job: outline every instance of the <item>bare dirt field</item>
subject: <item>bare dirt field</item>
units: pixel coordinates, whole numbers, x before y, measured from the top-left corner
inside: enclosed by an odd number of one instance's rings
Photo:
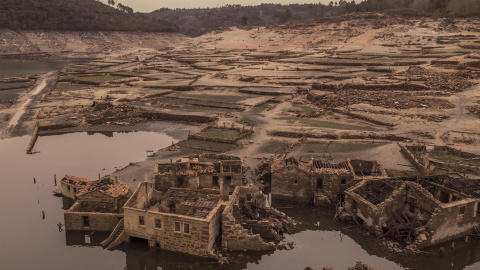
[[[457,149],[480,154],[480,120],[478,110],[480,99],[479,77],[480,73],[480,23],[470,19],[449,20],[389,18],[380,15],[369,19],[355,18],[338,22],[312,23],[294,23],[276,27],[247,28],[213,32],[196,38],[190,38],[177,34],[20,32],[0,31],[0,54],[4,57],[19,56],[61,58],[89,58],[89,61],[69,65],[49,77],[46,85],[27,107],[15,128],[6,129],[12,117],[32,95],[35,86],[41,83],[45,76],[0,79],[0,93],[13,89],[28,89],[15,98],[0,97],[0,136],[5,137],[32,133],[37,123],[53,132],[90,129],[100,127],[113,129],[154,122],[182,122],[190,127],[181,127],[194,133],[209,125],[253,129],[254,133],[234,144],[188,139],[185,131],[180,134],[180,143],[156,153],[145,164],[128,167],[116,173],[128,178],[141,179],[144,172],[150,172],[154,161],[165,161],[193,152],[228,152],[242,157],[249,168],[248,177],[254,179],[253,168],[264,158],[289,154],[308,158],[312,156],[338,160],[353,158],[379,159],[388,170],[410,170],[408,163],[400,153],[397,143],[416,142],[432,145],[448,145]],[[165,125],[143,125],[149,129],[161,132]]]

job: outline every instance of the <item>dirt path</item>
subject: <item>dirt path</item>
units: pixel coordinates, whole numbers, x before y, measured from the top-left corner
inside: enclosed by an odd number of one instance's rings
[[[39,77],[37,84],[33,90],[29,93],[28,97],[19,108],[10,120],[6,128],[3,132],[3,134],[8,134],[12,132],[14,128],[18,126],[21,118],[27,111],[32,102],[36,100],[37,97],[41,95],[44,90],[47,89],[49,82],[55,79],[57,75],[57,72],[50,72]]]
[[[452,115],[451,119],[447,121],[436,129],[440,132],[440,135],[448,131],[456,131],[460,130],[463,131],[474,132],[478,131],[478,127],[480,126],[480,119],[470,114],[467,114],[468,112],[466,108],[473,99],[474,101],[476,97],[480,96],[480,85],[476,85],[469,89],[452,97],[451,101],[457,108],[456,112]]]

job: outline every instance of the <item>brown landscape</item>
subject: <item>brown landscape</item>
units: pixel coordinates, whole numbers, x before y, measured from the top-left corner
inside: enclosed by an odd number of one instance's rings
[[[248,250],[290,250],[296,246],[282,235],[298,230],[302,223],[272,207],[265,207],[265,194],[288,201],[336,209],[332,218],[376,239],[392,253],[412,254],[443,253],[446,247],[425,251],[429,247],[458,240],[478,242],[480,217],[480,108],[480,20],[473,18],[415,18],[372,13],[355,13],[314,22],[306,20],[274,26],[241,26],[213,31],[196,38],[176,33],[29,31],[0,30],[0,57],[67,62],[60,70],[43,74],[0,79],[0,139],[27,135],[32,136],[30,143],[17,151],[37,154],[35,146],[38,136],[80,132],[144,131],[165,133],[178,140],[160,151],[152,151],[145,161],[131,163],[106,176],[104,183],[86,179],[65,177],[58,193],[64,196],[73,188],[70,198],[76,202],[65,214],[65,229],[82,230],[95,219],[91,216],[86,224],[76,213],[109,213],[108,224],[93,231],[108,231],[110,236],[102,243],[109,250],[142,234],[127,221],[130,214],[142,223],[139,212],[152,213],[151,222],[167,223],[170,218],[182,217],[169,230],[188,236],[196,225],[206,238],[194,234],[184,248],[166,240],[160,244],[150,235],[148,245],[214,259],[223,264],[229,264],[228,252]],[[92,192],[110,190],[122,201],[98,203],[97,199],[85,196]],[[353,269],[373,269],[361,261]],[[220,231],[222,240],[219,245],[213,244]],[[74,193],[86,187],[89,191]]]

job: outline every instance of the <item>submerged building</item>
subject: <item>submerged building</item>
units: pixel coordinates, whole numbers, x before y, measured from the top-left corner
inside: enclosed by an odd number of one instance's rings
[[[377,161],[351,160],[335,164],[314,159],[306,161],[297,160],[293,157],[286,159],[275,159],[271,165],[271,188],[272,196],[276,198],[293,201],[308,203],[321,206],[331,205],[339,201],[343,202],[346,190],[361,181],[367,179],[385,178],[387,175],[381,163]]]
[[[117,179],[107,178],[96,180],[90,180],[74,176],[66,175],[61,181],[62,194],[68,198],[74,199],[74,204],[64,213],[65,229],[71,231],[71,230],[104,231],[112,231],[123,216],[122,208],[132,193],[129,185],[121,182]]]
[[[243,162],[240,158],[233,156],[213,155],[212,157],[208,156],[191,155],[191,156],[182,158],[174,162],[167,163],[155,164],[154,174],[155,176],[155,189],[165,191],[172,187],[181,188],[207,188],[224,186],[228,186],[231,192],[237,186],[242,186],[245,181],[245,171]]]
[[[407,178],[394,178],[363,181],[346,191],[344,211],[353,217],[355,221],[379,235],[406,245],[415,244],[419,249],[469,235],[480,225],[480,187],[445,175],[430,176]]]
[[[171,188],[164,192],[155,189],[153,184],[148,182],[142,182],[137,189],[123,207],[124,218],[110,236],[103,244],[112,248],[123,241],[130,242],[133,238],[145,239],[150,247],[189,254],[204,257],[218,259],[220,252],[240,250],[275,250],[277,237],[280,233],[275,224],[288,224],[290,219],[278,211],[266,208],[264,204],[264,196],[253,196],[251,190],[241,187],[237,187],[230,194],[228,185],[223,186],[219,189],[205,189]],[[243,210],[252,214],[242,215]],[[256,211],[262,211],[263,215],[259,215]]]

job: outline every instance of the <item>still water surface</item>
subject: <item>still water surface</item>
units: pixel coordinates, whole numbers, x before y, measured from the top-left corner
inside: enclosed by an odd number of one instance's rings
[[[442,257],[436,255],[420,256],[393,255],[387,252],[371,238],[343,229],[349,225],[332,222],[332,215],[323,210],[301,205],[288,205],[275,203],[281,210],[303,222],[302,231],[288,236],[287,240],[296,242],[294,250],[265,253],[236,253],[231,264],[223,268],[211,262],[191,257],[168,252],[151,250],[142,243],[133,243],[128,246],[121,246],[119,250],[108,251],[94,245],[107,238],[108,234],[94,232],[89,238],[90,243],[85,242],[85,232],[58,232],[57,222],[63,222],[62,199],[51,195],[55,188],[52,175],[57,174],[58,181],[65,173],[93,179],[97,178],[99,173],[103,175],[113,172],[116,167],[122,167],[131,162],[141,161],[146,158],[146,150],[163,148],[171,144],[172,138],[163,134],[147,132],[125,133],[95,134],[79,133],[40,137],[35,148],[41,153],[33,155],[25,155],[25,149],[30,139],[30,136],[0,140],[0,269],[126,269],[130,270],[151,269],[248,269],[252,270],[269,269],[304,269],[307,265],[317,270],[329,264],[336,269],[344,269],[354,265],[355,260],[361,260],[378,269],[470,269],[480,269],[480,245],[473,241],[467,246],[458,244],[456,250],[448,249]],[[42,210],[47,216],[42,220]],[[38,184],[32,183],[35,176]]]
[[[0,59],[0,78],[3,78],[19,76],[41,74],[46,73],[57,70],[66,64],[66,62],[46,62],[35,60],[11,59]]]

